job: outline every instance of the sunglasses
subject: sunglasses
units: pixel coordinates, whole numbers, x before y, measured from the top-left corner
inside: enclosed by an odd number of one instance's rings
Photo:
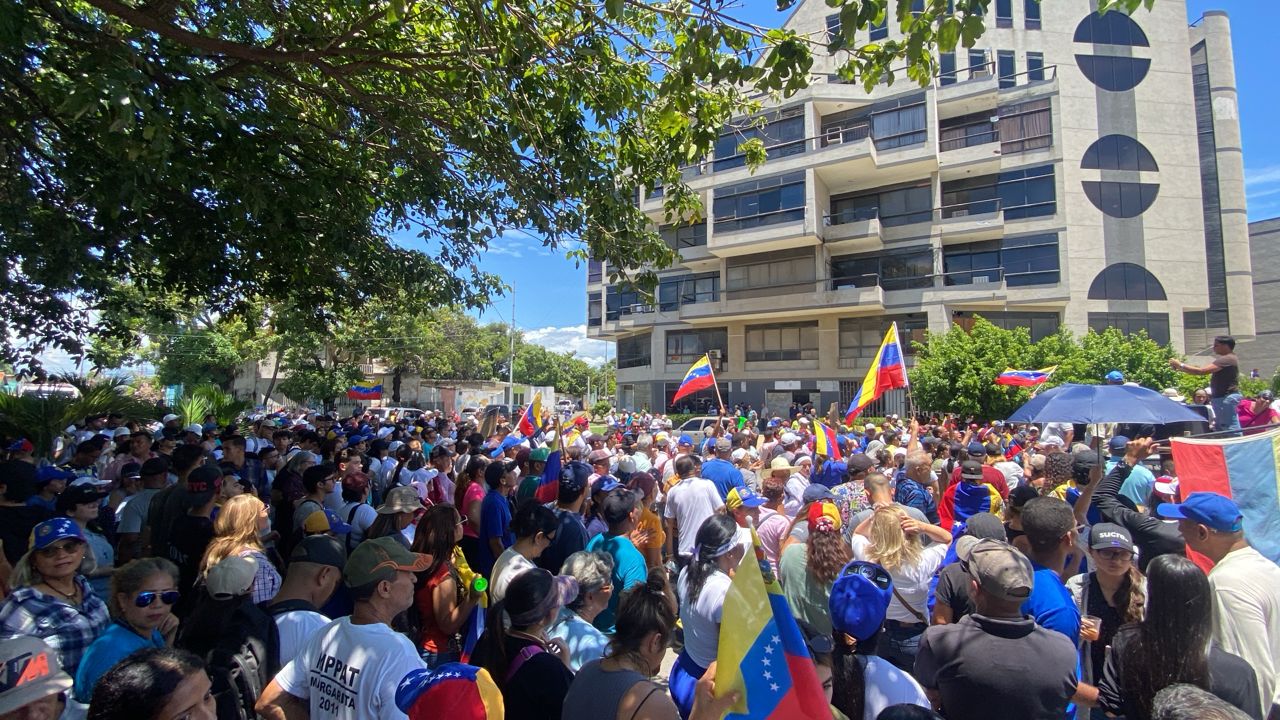
[[[859,575],[869,580],[881,590],[887,589],[890,586],[891,580],[889,573],[882,568],[877,566],[867,565],[854,565],[846,569],[845,576],[854,575]]]
[[[150,606],[158,599],[167,606],[174,606],[180,597],[180,591],[174,590],[161,592],[149,591],[139,593],[134,601],[136,606],[140,608],[145,608]]]
[[[70,540],[39,549],[37,552],[40,556],[47,558],[51,558],[61,554],[73,554],[81,548],[83,542],[76,540]]]

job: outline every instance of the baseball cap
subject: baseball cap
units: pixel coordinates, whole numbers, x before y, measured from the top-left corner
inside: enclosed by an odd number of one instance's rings
[[[180,418],[178,415],[171,413],[164,415],[161,419],[163,423],[168,423],[175,420],[179,420]]]
[[[461,720],[502,720],[505,716],[505,708],[502,694],[487,669],[460,663],[445,663],[434,669],[419,668],[411,671],[401,680],[395,694],[395,704],[411,720],[432,720],[445,717]]]
[[[45,465],[38,468],[36,472],[36,485],[45,484],[51,481],[60,479],[65,480],[70,480],[76,477],[75,473],[50,465]]]
[[[980,442],[976,441],[972,441],[966,446],[966,450],[971,457],[980,457],[986,454],[986,447]]]
[[[167,473],[170,467],[170,463],[167,457],[162,455],[147,460],[141,466],[139,471],[141,476],[156,475],[162,475]]]
[[[6,451],[13,453],[30,453],[34,451],[34,446],[27,438],[19,438],[6,447]]]
[[[851,474],[858,474],[867,472],[875,467],[875,462],[868,455],[859,453],[850,456],[847,462],[848,472]]]
[[[1090,528],[1089,539],[1090,549],[1119,548],[1126,550],[1132,553],[1136,551],[1131,535],[1127,529],[1119,525],[1111,523],[1098,523]]]
[[[56,501],[57,512],[64,513],[79,505],[97,503],[110,493],[97,490],[91,485],[73,485],[60,494]]]
[[[784,432],[780,437],[779,442],[784,445],[787,445],[799,442],[799,437],[795,433],[789,432]]]
[[[141,466],[139,463],[131,462],[122,466],[119,473],[120,478],[124,479],[131,478],[141,478]]]
[[[233,556],[225,558],[207,570],[205,580],[207,591],[212,598],[221,600],[248,595],[258,568],[258,561],[252,556]]]
[[[744,448],[738,448],[733,450],[731,454],[731,461],[738,462],[747,457],[748,453],[748,450]]]
[[[1114,435],[1108,442],[1108,449],[1114,454],[1123,454],[1130,439],[1128,437],[1121,435]]]
[[[802,496],[802,503],[812,503],[824,500],[835,500],[834,496],[830,489],[820,484],[812,483],[805,487]]]
[[[399,486],[389,490],[383,504],[377,508],[377,514],[383,514],[408,513],[415,512],[423,507],[416,489],[410,486]]]
[[[187,480],[187,492],[194,497],[203,497],[205,501],[220,489],[223,475],[221,470],[217,467],[212,465],[201,465],[189,474]]]
[[[503,439],[499,445],[491,450],[489,454],[491,458],[497,458],[507,450],[520,444],[522,439],[513,435],[509,435]]]
[[[314,511],[306,517],[303,524],[304,532],[309,533],[323,533],[332,532],[336,534],[343,535],[350,533],[352,527],[343,521],[330,509]]]
[[[532,450],[529,455],[529,460],[535,462],[547,462],[550,452],[548,448],[544,447],[540,447]]]
[[[33,528],[31,545],[33,550],[42,550],[61,540],[68,539],[74,539],[84,542],[85,538],[78,525],[71,518],[57,517],[40,523]]]
[[[589,452],[586,459],[588,463],[593,464],[600,462],[608,462],[612,457],[612,453],[606,449],[599,449]]]
[[[718,437],[715,442],[715,448],[716,452],[730,452],[732,449],[732,441],[726,437]]]
[[[598,477],[592,485],[592,495],[602,492],[609,492],[621,486],[618,480],[612,476],[606,474]]]
[[[844,566],[833,584],[829,599],[829,607],[833,631],[850,635],[860,642],[870,639],[880,630],[893,594],[893,582],[888,572],[877,564],[861,561],[853,561]]]
[[[1123,383],[1125,379],[1123,373],[1117,370],[1112,370],[1105,375],[1106,382],[1111,383]]]
[[[346,555],[342,542],[332,536],[324,535],[310,535],[299,541],[294,547],[289,559],[290,563],[303,562],[329,566],[342,569],[346,562]]]
[[[1163,475],[1156,478],[1154,485],[1154,491],[1162,495],[1171,496],[1176,496],[1179,486],[1179,480],[1175,477]]]
[[[1196,492],[1191,494],[1180,504],[1167,503],[1157,506],[1157,513],[1161,518],[1176,519],[1188,519],[1219,532],[1240,532],[1242,528],[1242,514],[1236,503],[1231,499],[1219,494],[1210,492]]]
[[[765,499],[756,494],[749,489],[736,487],[731,489],[727,495],[725,505],[727,509],[731,511],[743,507],[752,508],[759,507],[765,503]]]
[[[116,439],[124,437],[128,437],[130,434],[130,430],[126,427],[122,426],[115,428],[112,432],[112,437]]]
[[[350,587],[358,587],[385,580],[392,580],[398,571],[422,572],[430,566],[433,558],[429,555],[412,552],[405,548],[393,537],[385,536],[380,538],[366,540],[360,543],[351,554],[344,567],[343,575],[345,583]]]
[[[568,463],[562,468],[559,481],[561,486],[571,492],[579,492],[588,485],[588,481],[591,474],[591,467],[584,462],[575,460]]]
[[[961,465],[961,478],[965,480],[982,480],[983,476],[983,467],[982,463],[974,460],[966,460]]]
[[[981,539],[965,535],[956,541],[956,554],[966,571],[986,593],[1008,602],[1020,602],[1029,598],[1034,582],[1034,570],[1029,560],[1019,551],[1008,543],[993,539]]]
[[[693,441],[691,436],[687,434],[682,434],[679,438],[677,444],[682,445],[693,446]]]
[[[980,512],[968,518],[964,524],[964,535],[980,539],[994,539],[1002,541],[1006,540],[1007,536],[1004,526],[999,517],[991,513],[985,512]]]
[[[73,684],[72,678],[60,668],[56,654],[44,640],[32,636],[20,635],[0,642],[0,715],[4,716],[48,696],[70,690]]]

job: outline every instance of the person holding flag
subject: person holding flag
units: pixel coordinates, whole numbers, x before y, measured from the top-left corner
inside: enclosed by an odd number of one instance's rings
[[[531,438],[541,430],[542,414],[542,409],[541,394],[537,393],[529,404],[522,413],[518,421],[516,430],[526,438]]]
[[[721,415],[725,414],[725,409],[708,355],[704,355],[690,367],[673,396],[670,404],[674,405],[677,401],[686,396],[709,387],[715,389]]]
[[[904,357],[899,340],[896,321],[891,326],[880,346],[863,381],[854,396],[846,412],[845,421],[846,426],[852,426],[854,419],[870,404],[880,397],[888,389],[909,388]]]

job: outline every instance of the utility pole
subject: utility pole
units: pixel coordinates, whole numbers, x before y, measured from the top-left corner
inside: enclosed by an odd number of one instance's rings
[[[516,333],[515,314],[516,310],[515,297],[515,289],[512,285],[512,307],[509,331],[510,335],[510,350],[508,380],[508,385],[506,397],[506,403],[508,406],[508,413],[513,413],[514,397],[514,386],[513,382],[514,374],[515,341]]]

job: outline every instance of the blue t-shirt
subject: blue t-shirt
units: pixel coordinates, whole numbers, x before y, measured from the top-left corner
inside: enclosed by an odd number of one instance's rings
[[[584,549],[589,537],[580,514],[569,510],[553,508],[559,522],[554,540],[534,561],[535,565],[554,574],[560,574],[561,565],[569,555]]]
[[[490,547],[489,538],[499,538],[504,549],[510,547],[514,542],[514,536],[509,527],[511,519],[510,505],[506,497],[498,491],[490,489],[482,500],[479,536],[479,546],[477,555],[478,565],[475,570],[485,577],[489,576],[496,559]]]
[[[1024,603],[1021,609],[1024,614],[1031,615],[1041,627],[1062,633],[1074,644],[1078,644],[1081,622],[1081,615],[1069,590],[1061,580],[1057,572],[1039,565],[1032,560],[1034,571],[1034,581],[1031,595]],[[1075,717],[1075,709],[1073,704],[1069,704],[1065,716],[1068,720]],[[1079,678],[1081,669],[1078,661],[1076,673]]]
[[[604,534],[597,534],[587,543],[586,550],[608,553],[614,559],[614,567],[611,577],[613,591],[610,597],[608,606],[594,619],[593,625],[603,633],[610,634],[614,633],[617,610],[620,600],[625,591],[635,585],[646,583],[647,567],[644,556],[626,536],[608,536]]]
[[[702,477],[711,481],[716,487],[723,501],[727,498],[728,492],[735,487],[743,487],[743,479],[740,470],[728,461],[718,458],[714,458],[704,463],[701,472]]]
[[[1141,463],[1134,465],[1129,475],[1124,481],[1119,491],[1119,495],[1127,498],[1138,507],[1143,507],[1148,503],[1155,481],[1155,477],[1151,470],[1146,467]],[[1107,460],[1104,472],[1108,473],[1124,458],[1114,456]]]
[[[823,463],[821,469],[811,477],[810,481],[824,486],[830,489],[845,482],[847,471],[847,463],[840,461],[828,461]]]
[[[111,623],[95,641],[88,647],[77,669],[74,687],[74,698],[83,703],[89,703],[95,684],[102,676],[116,664],[135,651],[151,647],[161,648],[165,647],[164,637],[154,629],[150,640],[141,636],[134,631],[117,621]]]

